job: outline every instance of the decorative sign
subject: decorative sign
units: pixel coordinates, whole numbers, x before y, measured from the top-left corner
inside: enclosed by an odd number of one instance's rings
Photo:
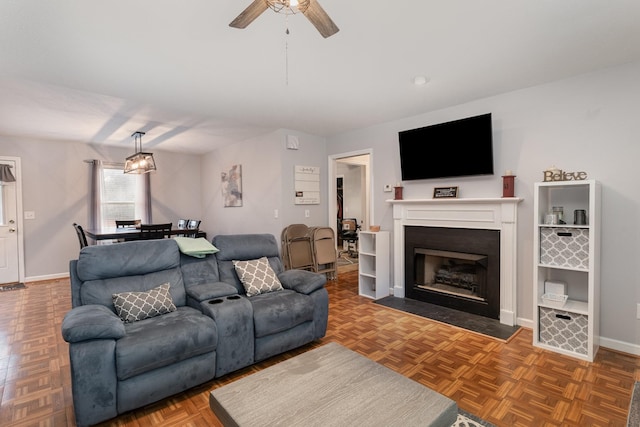
[[[456,187],[438,187],[434,188],[433,198],[457,198],[458,189],[457,185]]]
[[[320,204],[320,168],[312,166],[295,166],[295,204],[297,205]]]
[[[544,178],[544,182],[557,181],[570,181],[587,180],[587,172],[565,172],[559,169],[555,168],[551,168],[543,171]]]

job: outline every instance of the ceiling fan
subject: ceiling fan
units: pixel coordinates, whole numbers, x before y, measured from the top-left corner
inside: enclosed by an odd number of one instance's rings
[[[340,30],[316,0],[255,0],[229,24],[232,27],[241,29],[245,28],[266,10],[270,8],[276,12],[286,14],[295,14],[297,11],[302,13],[311,22],[324,38],[329,37]]]

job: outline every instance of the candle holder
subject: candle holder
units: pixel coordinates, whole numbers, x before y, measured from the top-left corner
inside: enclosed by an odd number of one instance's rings
[[[512,197],[514,197],[514,184],[515,175],[511,174],[511,171],[508,171],[502,176],[503,180],[503,198]]]
[[[394,198],[396,200],[402,200],[403,198],[403,187],[401,186],[398,186],[394,187],[394,191],[395,189]]]

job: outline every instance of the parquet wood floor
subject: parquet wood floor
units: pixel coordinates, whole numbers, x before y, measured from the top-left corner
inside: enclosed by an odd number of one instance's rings
[[[459,407],[499,426],[625,426],[634,380],[640,380],[640,358],[606,349],[600,350],[594,363],[590,363],[532,347],[532,331],[525,328],[507,343],[380,306],[357,294],[357,271],[340,273],[338,279],[328,282],[330,301],[329,325],[326,337],[319,341],[261,363],[107,422],[104,426],[144,427],[149,426],[220,426],[208,405],[208,391],[328,342],[337,342],[457,401]],[[26,284],[28,289],[0,292],[0,426],[74,426],[67,345],[61,338],[60,327],[63,316],[70,309],[70,295],[68,279]]]

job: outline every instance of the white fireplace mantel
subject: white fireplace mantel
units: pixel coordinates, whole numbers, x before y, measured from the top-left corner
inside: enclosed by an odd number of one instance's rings
[[[405,277],[404,264],[405,257],[404,226],[464,228],[500,230],[500,323],[513,326],[516,324],[516,312],[517,304],[516,293],[517,271],[517,206],[524,199],[518,198],[453,198],[449,199],[429,199],[387,200],[393,207],[394,229],[394,296],[405,297]]]

